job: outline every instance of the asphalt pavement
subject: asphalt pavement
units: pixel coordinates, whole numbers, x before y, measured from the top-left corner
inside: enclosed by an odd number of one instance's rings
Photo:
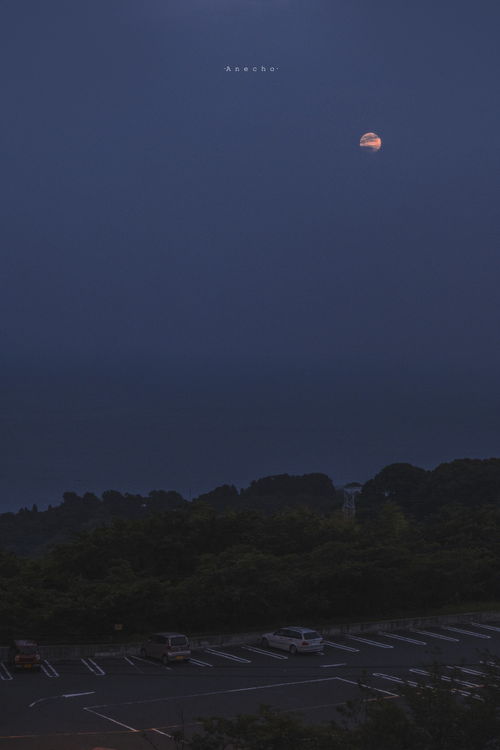
[[[234,716],[240,713],[254,713],[262,703],[284,711],[299,712],[307,721],[320,722],[337,718],[337,708],[348,700],[362,697],[367,700],[380,697],[396,701],[404,684],[426,684],[433,662],[439,662],[451,674],[457,668],[460,681],[458,687],[464,695],[479,695],[485,662],[500,656],[500,621],[413,630],[353,635],[326,640],[322,653],[293,655],[252,643],[229,647],[221,646],[194,651],[190,662],[164,666],[158,662],[133,656],[117,657],[103,656],[81,659],[44,661],[40,672],[14,673],[6,663],[0,663],[0,750],[92,750],[96,747],[117,750],[172,750],[174,733],[183,730],[187,736],[200,729],[199,718],[215,715]]]

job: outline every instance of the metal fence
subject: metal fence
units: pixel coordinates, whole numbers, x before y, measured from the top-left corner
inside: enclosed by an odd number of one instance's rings
[[[405,618],[391,620],[362,622],[330,626],[326,625],[318,629],[326,636],[341,635],[347,633],[361,633],[380,630],[389,631],[414,627],[437,627],[459,623],[500,621],[500,611],[495,612],[482,612],[437,616]],[[135,642],[126,644],[115,644],[103,643],[99,644],[47,645],[40,646],[40,653],[42,658],[55,660],[74,659],[97,656],[115,656],[138,655],[142,644]],[[192,648],[202,648],[208,646],[236,645],[256,640],[261,636],[262,632],[248,632],[242,633],[198,636],[190,637]],[[0,646],[0,661],[5,661],[8,657],[8,646]]]

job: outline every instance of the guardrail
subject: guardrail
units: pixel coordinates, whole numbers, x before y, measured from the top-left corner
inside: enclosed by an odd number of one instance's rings
[[[437,627],[448,624],[496,621],[500,621],[500,610],[495,612],[484,612],[466,613],[451,615],[405,618],[377,621],[370,621],[328,626],[317,628],[327,637],[352,633],[357,634],[379,631],[390,631],[415,627]],[[104,656],[121,656],[138,654],[141,644],[136,642],[127,644],[89,644],[67,645],[45,645],[40,647],[41,658],[52,659],[78,659],[83,657]],[[193,649],[216,645],[221,646],[237,645],[257,640],[262,634],[262,630],[244,633],[198,636],[190,637],[191,645]],[[8,647],[0,647],[0,661],[5,661],[8,655]]]

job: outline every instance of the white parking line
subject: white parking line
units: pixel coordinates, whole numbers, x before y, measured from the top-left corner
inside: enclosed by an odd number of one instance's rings
[[[377,634],[384,637],[406,642],[417,645],[426,645],[428,644],[424,641],[419,640],[406,637],[396,634],[379,631]]]
[[[156,663],[148,659],[143,658],[132,654],[131,658],[137,660],[141,661],[147,664],[168,670],[170,671],[172,668],[162,664],[161,662],[156,662]]]
[[[44,673],[50,678],[55,678],[60,677],[60,675],[57,671],[48,661],[44,659],[41,664],[41,667]]]
[[[142,731],[132,727],[121,722],[111,718],[103,714],[96,711],[92,708],[88,707],[83,707],[85,711],[92,713],[106,720],[123,727],[135,733]]]
[[[448,665],[447,664],[446,669],[453,670],[457,670],[461,672],[463,672],[467,674],[471,674],[479,676],[486,676],[485,673],[477,670],[472,669],[459,666],[452,666]]]
[[[439,675],[440,680],[450,683],[462,685],[466,687],[472,687],[479,688],[482,686],[475,683],[471,683],[466,681],[458,680],[452,678],[445,675]],[[410,668],[410,672],[427,676],[431,676],[431,673],[425,670],[416,668]]]
[[[330,646],[334,648],[340,649],[345,651],[359,653],[360,649],[354,647],[350,647],[345,645],[334,642],[324,640],[324,644]]]
[[[334,664],[323,664],[319,666],[322,668],[341,667],[346,666],[347,666],[347,663],[338,663]]]
[[[66,698],[64,699],[70,698],[90,695],[95,693],[95,691],[89,691],[83,692],[66,694],[51,696],[47,696],[37,699],[28,705],[29,708],[33,708],[34,706],[39,704],[43,702],[54,700],[60,698]]]
[[[392,692],[381,689],[355,681],[350,680],[343,678],[337,677],[338,680],[346,683],[363,687],[373,691],[383,693],[389,696],[399,698],[399,695]]]
[[[373,676],[383,679],[395,682],[400,684],[407,685],[413,687],[417,687],[419,684],[413,681],[405,680],[401,678],[383,673],[372,673]]]
[[[12,675],[7,668],[7,667],[4,662],[0,662],[0,679],[5,681],[14,679]]]
[[[452,642],[459,642],[459,639],[444,635],[435,633],[429,631],[412,628],[409,629],[413,632],[423,635]]]
[[[218,651],[214,649],[208,648],[204,650],[208,653],[220,656],[220,657],[235,661],[241,663],[251,663],[251,660],[246,659],[224,652]]]
[[[152,664],[153,663],[152,661],[139,656],[133,655],[131,655],[130,659],[138,660],[148,664]]]
[[[428,676],[431,674],[429,671],[419,668],[410,668],[409,670],[410,672],[423,675]]]
[[[387,649],[393,649],[394,647],[393,645],[380,643],[381,642],[374,641],[361,637],[349,635],[348,638],[365,644],[374,646]]]
[[[105,674],[104,670],[91,658],[81,658],[81,662],[94,674],[98,676],[104,676]]]
[[[475,632],[464,629],[451,626],[443,626],[443,629],[453,632],[468,635],[474,636],[483,639],[491,639],[492,636],[486,634],[480,633]]]
[[[127,656],[123,656],[124,660],[130,665],[140,674],[144,674],[143,670],[129,657]]]
[[[213,665],[209,663],[199,660],[191,658],[190,659],[190,663],[194,664],[198,666],[207,667],[213,667]]]
[[[498,632],[500,632],[500,627],[484,624],[473,622],[469,623],[475,627],[479,627],[481,628]]]
[[[166,702],[178,700],[186,700],[192,698],[206,697],[210,696],[232,694],[255,691],[302,685],[314,684],[326,682],[331,682],[337,680],[351,684],[358,685],[358,683],[337,676],[328,678],[319,678],[289,682],[276,683],[224,690],[220,690],[201,693],[178,695],[149,699],[145,699],[111,704],[101,704],[87,707],[84,709],[96,713],[95,709],[133,705],[149,704],[160,702]],[[388,692],[380,690],[378,692]],[[395,695],[393,697],[400,697]],[[105,716],[103,718],[110,718]]]
[[[169,734],[159,729],[153,728],[148,731],[150,731],[155,732],[161,735],[165,736],[170,739],[174,739],[174,735]]]
[[[276,659],[283,660],[287,660],[289,656],[274,653],[260,648],[247,645],[244,645],[240,647],[245,650],[269,656]]]

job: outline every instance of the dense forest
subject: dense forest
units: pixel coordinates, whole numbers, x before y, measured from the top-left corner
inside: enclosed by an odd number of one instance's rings
[[[302,476],[278,475],[255,480],[246,488],[239,490],[234,485],[223,485],[189,502],[176,491],[153,490],[146,496],[107,490],[99,499],[94,493],[85,493],[82,497],[73,492],[64,492],[62,504],[55,506],[50,505],[46,511],[39,511],[36,504],[29,508],[25,507],[17,512],[0,514],[0,548],[23,555],[36,556],[55,544],[66,541],[77,533],[110,524],[114,519],[137,520],[171,510],[188,509],[200,501],[206,503],[218,511],[251,509],[260,510],[268,514],[284,508],[305,506],[323,513],[342,506],[343,498],[342,492],[337,492],[329,478],[322,474],[309,474]]]
[[[172,628],[190,633],[271,627],[293,619],[316,625],[342,620],[426,613],[440,608],[500,602],[500,459],[476,460],[462,459],[425,471],[404,463],[388,466],[363,486],[358,498],[358,512],[353,519],[342,514],[342,496],[324,474],[260,478],[243,491],[226,485],[189,503],[176,493],[157,491],[144,498],[105,492],[102,499],[66,493],[62,506],[44,511],[28,510],[2,516],[2,538],[19,538],[20,529],[26,529],[27,540],[39,548],[42,529],[54,539],[72,534],[65,542],[55,543],[36,556],[21,556],[4,547],[0,554],[0,643],[19,633],[47,641],[104,640],[115,638],[114,623],[123,624],[122,638],[132,640],[153,629]]]

